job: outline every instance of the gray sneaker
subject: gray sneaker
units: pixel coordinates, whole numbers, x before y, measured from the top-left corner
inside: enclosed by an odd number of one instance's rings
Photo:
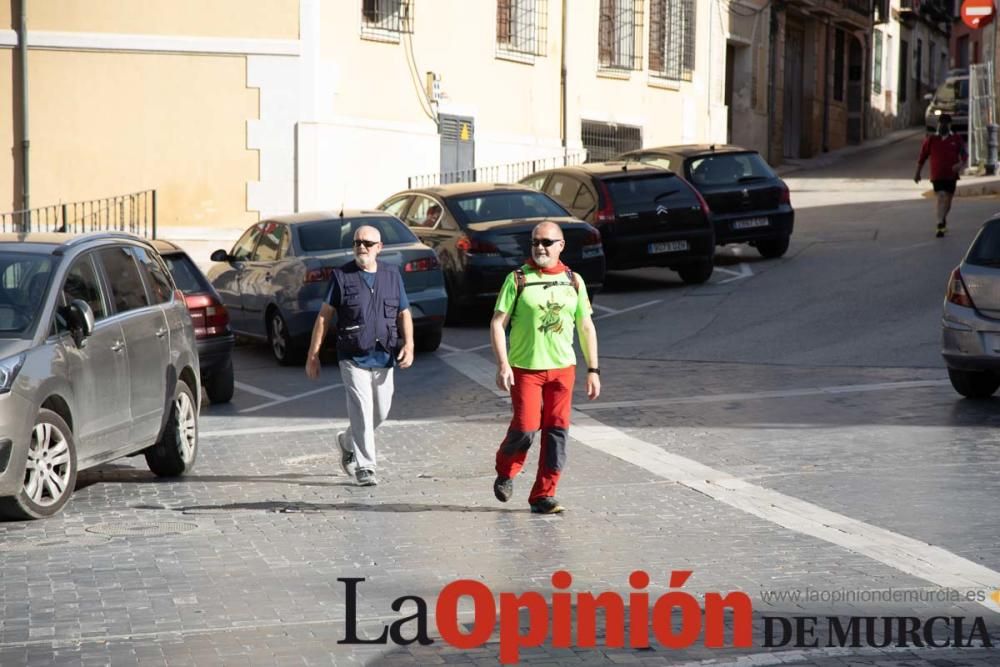
[[[342,431],[337,434],[337,442],[340,449],[340,465],[345,474],[349,477],[354,477],[356,472],[357,466],[354,452],[347,448],[345,441],[346,432]]]
[[[378,484],[374,471],[369,469],[357,469],[356,476],[356,481],[359,486],[374,486]]]

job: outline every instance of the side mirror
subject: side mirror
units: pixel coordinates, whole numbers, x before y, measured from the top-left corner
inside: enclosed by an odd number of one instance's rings
[[[67,323],[74,340],[78,347],[82,345],[83,341],[93,333],[95,325],[95,319],[94,314],[88,303],[80,299],[74,299],[69,306],[68,313]]]
[[[924,95],[923,99],[926,101],[931,101],[934,99],[934,95],[932,93],[928,93]]]
[[[222,249],[218,249],[211,254],[210,260],[214,262],[228,262],[230,257],[228,252]]]

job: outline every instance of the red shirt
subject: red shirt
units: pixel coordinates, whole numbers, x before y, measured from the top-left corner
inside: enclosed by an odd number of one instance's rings
[[[964,161],[967,155],[964,143],[958,134],[952,133],[943,137],[937,134],[928,135],[923,142],[918,160],[918,165],[920,169],[930,156],[930,180],[958,180],[958,175],[953,168],[957,163]]]

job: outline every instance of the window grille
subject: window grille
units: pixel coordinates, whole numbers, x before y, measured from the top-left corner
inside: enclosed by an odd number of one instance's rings
[[[642,128],[637,126],[623,125],[604,122],[583,120],[581,126],[581,138],[583,146],[588,152],[587,162],[599,162],[612,160],[622,153],[640,149],[642,145]]]
[[[497,0],[497,16],[496,20],[497,36],[497,54],[514,53],[529,56],[545,56],[547,37],[547,0]]]
[[[413,33],[413,0],[362,0],[362,17],[361,32],[363,36],[388,37],[398,37],[401,33]]]
[[[695,36],[696,32],[694,0],[651,0],[651,9],[650,44],[649,48],[650,72],[656,76],[679,81],[692,81],[695,65]]]
[[[606,69],[631,70],[642,70],[641,44],[643,31],[643,0],[600,0],[599,34],[598,38],[600,67]]]

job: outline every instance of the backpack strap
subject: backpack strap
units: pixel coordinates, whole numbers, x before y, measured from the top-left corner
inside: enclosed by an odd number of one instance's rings
[[[579,294],[579,285],[576,279],[574,272],[567,266],[565,273],[569,282],[573,287],[575,291]]]

